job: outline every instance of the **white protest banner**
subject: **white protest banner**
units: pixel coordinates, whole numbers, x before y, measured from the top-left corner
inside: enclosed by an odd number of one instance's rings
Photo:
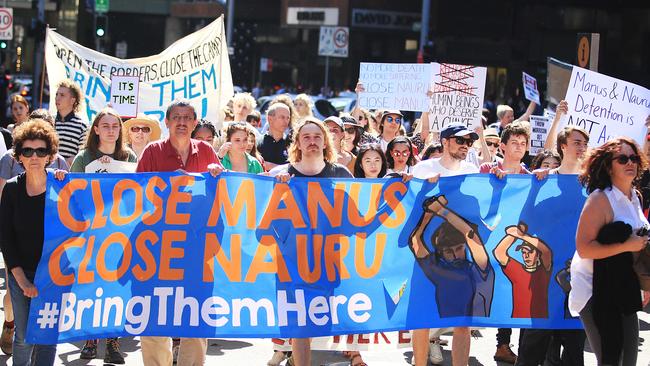
[[[530,101],[534,101],[537,105],[541,105],[540,99],[540,95],[538,90],[537,83],[536,79],[532,76],[522,71],[522,78],[524,90],[525,97]]]
[[[133,173],[136,171],[137,163],[133,163],[129,162],[119,161],[109,158],[109,161],[105,163],[97,159],[88,164],[85,168],[85,173]]]
[[[124,118],[131,118],[137,116],[138,109],[139,77],[135,76],[119,76],[115,75],[111,77],[111,90],[110,103],[113,109],[114,109]]]
[[[365,90],[359,94],[359,105],[364,108],[371,109],[395,109],[405,111],[427,111],[429,102],[427,94],[430,85],[432,68],[431,64],[361,63],[360,68],[359,79],[363,84]]]
[[[568,115],[563,117],[560,123],[561,127],[568,125],[576,125],[585,129],[590,135],[589,146],[596,147],[617,136],[629,136],[642,146],[646,132],[645,121],[650,113],[650,90],[640,86],[592,71],[574,66],[566,95],[569,108]]]
[[[449,123],[464,123],[471,129],[480,125],[481,121],[486,79],[486,67],[433,63],[433,94],[429,101],[429,120],[432,131],[440,131]]]
[[[68,77],[79,84],[83,93],[82,112],[88,120],[92,120],[95,114],[109,103],[111,93],[110,88],[112,75],[138,76],[140,81],[139,100],[139,111],[159,121],[163,121],[166,108],[171,101],[178,98],[188,98],[196,110],[199,118],[206,118],[214,123],[218,122],[219,112],[233,94],[232,80],[224,31],[223,15],[205,27],[177,41],[157,55],[134,59],[120,59],[100,53],[82,46],[51,30],[47,30],[46,45],[46,61],[50,88],[50,108],[54,113],[57,83]],[[164,124],[160,126],[166,131]]]
[[[540,152],[544,150],[544,145],[546,141],[551,124],[552,121],[553,120],[546,116],[539,116],[531,115],[529,119],[531,130],[530,145],[529,152],[531,156],[537,155]]]

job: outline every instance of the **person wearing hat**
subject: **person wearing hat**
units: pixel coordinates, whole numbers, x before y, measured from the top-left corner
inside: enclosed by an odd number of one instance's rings
[[[433,179],[440,177],[479,173],[478,166],[465,161],[470,148],[479,137],[477,133],[470,131],[465,124],[448,124],[440,133],[441,142],[443,146],[443,154],[440,158],[424,160],[415,165],[412,173],[415,178],[426,179]],[[455,327],[453,337],[452,358],[453,364],[467,364],[469,359],[470,339],[470,329],[466,327]],[[425,329],[413,330],[413,340],[414,364],[419,365],[425,365],[427,361],[427,356],[430,350],[427,346],[429,342],[429,330]],[[432,343],[431,356],[439,354],[439,346]],[[441,357],[434,361],[438,363],[442,362]]]
[[[389,142],[393,139],[398,136],[400,131],[400,127],[402,126],[403,116],[401,112],[397,110],[387,110],[382,113],[379,124],[379,129],[380,133],[379,138],[379,142],[384,152],[386,151]]]
[[[159,140],[161,135],[161,130],[158,121],[149,117],[144,114],[138,114],[138,116],[125,121],[123,127],[126,138],[127,146],[133,150],[139,159],[147,144],[153,141]]]
[[[337,162],[342,165],[347,167],[349,171],[353,171],[356,160],[355,155],[350,152],[343,149],[343,140],[345,136],[343,119],[336,116],[330,116],[325,119],[324,123],[329,130],[331,134],[336,152],[338,157]],[[349,123],[349,117],[344,117]]]
[[[492,128],[488,128],[484,130],[484,138],[488,149],[490,153],[490,157],[487,159],[489,162],[494,161],[498,159],[499,148],[500,142],[500,138],[499,134],[496,129]]]

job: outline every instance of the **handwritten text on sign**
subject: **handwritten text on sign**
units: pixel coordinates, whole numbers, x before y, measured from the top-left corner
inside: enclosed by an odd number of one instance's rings
[[[395,64],[361,63],[359,80],[363,83],[365,91],[359,94],[359,103],[361,107],[372,109],[394,109],[406,111],[427,111],[429,100],[427,96],[431,81],[431,64]]]
[[[440,131],[447,125],[451,123],[462,123],[471,128],[475,128],[481,124],[481,119],[486,77],[486,67],[433,63],[433,93],[428,110],[430,114],[429,118],[432,131]]]
[[[139,78],[136,76],[115,76],[117,75],[111,77],[111,92],[110,103],[115,110],[123,117],[135,117],[137,114],[138,104]]]
[[[568,116],[562,119],[562,125],[576,125],[585,129],[590,135],[589,146],[596,147],[617,136],[628,136],[636,140],[640,145],[644,144],[646,131],[645,120],[650,114],[650,90],[637,85],[592,71],[574,66],[566,95],[566,99],[569,104]]]

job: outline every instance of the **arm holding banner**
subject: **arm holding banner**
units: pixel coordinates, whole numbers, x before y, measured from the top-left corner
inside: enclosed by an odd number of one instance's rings
[[[358,112],[360,112],[359,97],[360,93],[365,91],[365,89],[361,80],[358,80],[358,81],[355,87],[356,98],[356,102],[354,107],[352,111],[349,113],[354,116],[358,115]]]
[[[621,243],[604,245],[597,241],[596,239],[601,228],[606,224],[612,222],[613,218],[613,211],[605,194],[601,192],[593,192],[587,199],[579,219],[576,235],[576,250],[581,258],[590,259],[600,259],[610,257],[625,252],[636,252],[645,248],[648,238],[638,236],[634,231],[626,241]]]
[[[476,127],[475,132],[478,134],[481,147],[480,153],[481,151],[480,159],[479,163],[482,164],[488,162],[492,162],[493,157],[492,157],[485,139],[484,136],[484,128],[482,122],[480,125]]]
[[[549,130],[545,144],[544,143],[544,148],[548,150],[553,150],[555,147],[557,135],[557,131],[559,124],[560,120],[564,114],[568,113],[568,104],[565,100],[561,100],[556,109],[556,113]]]

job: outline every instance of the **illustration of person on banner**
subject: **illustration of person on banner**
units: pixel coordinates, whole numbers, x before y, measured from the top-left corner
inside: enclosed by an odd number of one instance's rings
[[[440,317],[470,316],[489,317],[494,287],[494,271],[491,265],[482,240],[478,234],[477,226],[467,221],[448,208],[447,198],[443,195],[428,198],[423,204],[424,212],[411,236],[410,247],[424,273],[436,287],[436,301]],[[444,220],[432,235],[431,242],[435,249],[433,254],[425,244],[424,231],[436,215]],[[466,247],[470,252],[473,262],[467,257]],[[457,296],[444,296],[453,292]]]
[[[543,241],[526,233],[529,227],[521,221],[517,226],[509,226],[505,229],[506,235],[499,243],[494,250],[494,256],[502,267],[503,272],[512,284],[512,295],[513,301],[512,318],[548,318],[548,289],[552,271],[552,252],[549,246]],[[509,255],[508,251],[514,243],[519,240],[523,242],[515,247],[515,251],[521,251],[522,259],[521,263]]]

